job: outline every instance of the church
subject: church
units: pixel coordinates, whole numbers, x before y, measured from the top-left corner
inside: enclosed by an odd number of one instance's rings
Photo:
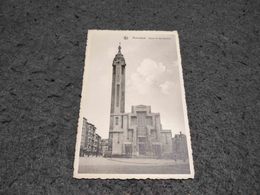
[[[109,138],[109,144],[108,149],[112,157],[116,157],[155,158],[172,158],[172,134],[171,130],[163,130],[162,127],[159,113],[152,113],[151,106],[141,105],[132,106],[130,114],[125,112],[125,75],[126,65],[124,57],[121,51],[121,47],[119,44],[118,51],[112,63],[113,72],[112,70],[112,82],[111,105],[110,115]]]

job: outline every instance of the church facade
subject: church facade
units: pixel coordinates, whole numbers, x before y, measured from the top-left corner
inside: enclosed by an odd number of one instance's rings
[[[141,105],[132,106],[130,114],[125,112],[125,75],[126,65],[125,60],[121,52],[121,46],[118,47],[118,52],[115,57],[112,64],[113,71],[112,72],[112,82],[111,105],[110,115],[109,138],[108,142],[109,142],[108,150],[111,154],[111,156],[125,157],[158,158],[172,158],[172,135],[171,130],[163,130],[162,127],[159,113],[152,113],[151,106]]]

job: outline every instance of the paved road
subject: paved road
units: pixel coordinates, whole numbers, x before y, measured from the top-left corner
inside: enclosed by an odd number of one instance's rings
[[[79,173],[105,173],[128,174],[150,174],[148,173],[155,174],[189,174],[189,166],[187,162],[178,161],[176,162],[172,160],[160,159],[136,159],[114,158],[92,157],[81,157],[79,163],[80,164],[79,169]]]

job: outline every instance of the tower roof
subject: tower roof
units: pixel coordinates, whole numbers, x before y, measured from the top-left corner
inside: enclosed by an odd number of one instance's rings
[[[117,58],[121,58],[119,57],[123,58],[123,56],[121,52],[122,46],[121,48],[121,43],[119,43],[118,50],[118,52],[115,57]]]
[[[119,43],[118,50],[118,52],[115,56],[114,61],[119,60],[121,60],[125,65],[125,62],[123,54],[121,52],[122,46],[121,48],[121,43]]]
[[[119,42],[118,50],[118,54],[121,54],[121,42]]]

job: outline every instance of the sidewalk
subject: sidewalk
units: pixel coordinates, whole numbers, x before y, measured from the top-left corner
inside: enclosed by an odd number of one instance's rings
[[[79,172],[82,173],[123,173],[127,174],[128,173],[138,173],[142,174],[147,173],[167,174],[172,173],[178,174],[179,173],[189,173],[189,166],[188,162],[170,160],[166,159],[144,159],[122,158],[114,158],[92,157],[80,157],[79,162]]]
[[[182,164],[187,164],[187,162],[179,161],[180,160],[176,161],[175,161],[171,159],[141,159],[137,158],[139,159],[131,158],[108,158],[108,160],[124,163],[135,165],[134,164],[152,165],[157,166],[165,165]]]

